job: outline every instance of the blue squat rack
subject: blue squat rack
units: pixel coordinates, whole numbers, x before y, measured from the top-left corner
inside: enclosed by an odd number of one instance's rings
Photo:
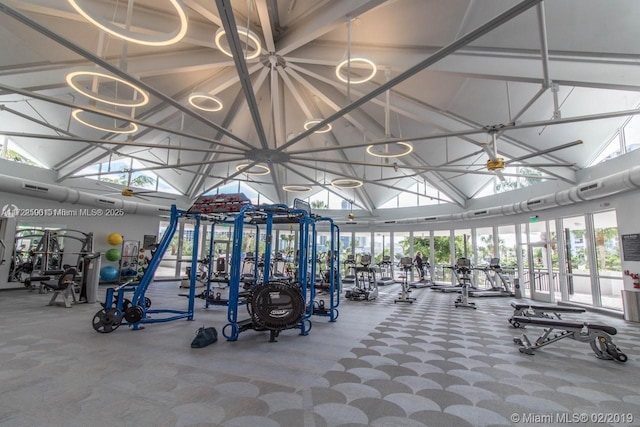
[[[187,310],[182,309],[151,309],[151,299],[145,296],[163,256],[175,234],[180,218],[195,219],[195,229],[199,230],[201,216],[177,209],[175,205],[172,205],[169,225],[165,231],[156,251],[143,275],[138,282],[125,283],[115,288],[107,288],[106,297],[101,310],[97,312],[93,319],[92,324],[96,331],[102,333],[111,333],[121,325],[128,325],[134,330],[143,329],[145,324],[167,322],[180,319],[194,320],[194,312],[195,291],[197,275],[197,255],[192,256]],[[194,233],[193,247],[197,248],[199,244],[199,233]],[[125,298],[126,294],[132,294],[130,299]]]
[[[329,305],[328,309],[324,300],[316,300],[316,294],[315,285],[313,289],[312,299],[313,303],[313,315],[320,316],[329,317],[331,322],[335,322],[339,315],[338,307],[340,303],[341,283],[340,275],[336,268],[340,265],[340,252],[336,246],[336,242],[340,242],[340,232],[339,228],[330,217],[320,217],[315,219],[313,226],[313,247],[317,248],[317,233],[315,229],[317,223],[324,222],[328,222],[330,226],[330,234],[329,277],[329,286],[328,290],[329,296]],[[313,267],[315,271],[315,261]]]
[[[315,259],[315,247],[310,243],[314,241],[312,224],[314,220],[306,210],[293,208],[280,204],[255,206],[244,205],[235,216],[234,221],[231,264],[229,280],[229,292],[227,316],[228,323],[222,329],[223,336],[230,341],[236,341],[240,333],[249,330],[268,330],[272,333],[270,341],[274,341],[282,329],[300,329],[300,335],[307,335],[312,327],[310,318],[313,312],[313,285],[315,281],[315,270],[310,267],[309,259]],[[247,306],[255,309],[256,293],[273,288],[275,296],[281,291],[297,288],[304,305],[299,317],[291,324],[281,327],[265,327],[264,323],[268,324],[270,319],[261,318],[265,314],[250,313],[249,318],[240,320],[238,310],[243,300],[240,299],[241,273],[241,252],[244,227],[248,224],[258,226],[257,236],[262,224],[265,228],[265,256],[261,272],[256,265],[256,281],[251,285],[251,293]],[[287,284],[271,278],[270,272],[273,228],[274,224],[291,224],[298,223],[300,228],[297,263],[297,283]],[[275,318],[279,315],[278,310],[272,310],[269,315]]]

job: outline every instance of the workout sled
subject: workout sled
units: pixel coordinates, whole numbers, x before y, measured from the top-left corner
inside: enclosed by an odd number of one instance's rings
[[[592,324],[585,322],[569,322],[556,319],[539,318],[535,318],[523,316],[515,316],[512,321],[545,328],[543,332],[532,344],[526,334],[522,334],[522,338],[515,337],[513,340],[515,344],[520,345],[519,352],[526,354],[533,355],[536,350],[550,344],[565,338],[570,338],[580,342],[589,342],[597,358],[605,360],[615,360],[619,362],[627,362],[627,356],[612,342],[611,335],[616,335],[617,331],[614,327],[597,324]]]
[[[562,315],[569,313],[584,313],[585,309],[569,307],[565,307],[554,305],[535,305],[511,302],[511,306],[514,308],[514,312],[511,318],[509,318],[509,322],[513,327],[518,328],[522,326],[520,322],[514,321],[515,317],[523,316],[533,318],[541,318],[562,320]]]

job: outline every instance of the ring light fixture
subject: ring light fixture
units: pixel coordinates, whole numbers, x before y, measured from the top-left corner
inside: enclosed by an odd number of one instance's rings
[[[72,112],[72,117],[77,121],[81,123],[86,126],[102,131],[110,133],[127,134],[135,133],[138,129],[138,125],[130,121],[127,128],[107,128],[99,126],[95,124],[91,123],[80,117],[81,113],[86,112],[81,109],[73,109]],[[126,121],[128,119],[124,117],[118,120]]]
[[[366,150],[368,154],[376,157],[385,158],[396,158],[404,156],[409,154],[413,151],[413,147],[411,144],[404,142],[396,142],[396,144],[406,147],[405,151],[397,153],[380,153],[372,151],[376,147],[373,145],[368,146]]]
[[[359,84],[364,83],[372,79],[375,75],[377,71],[377,68],[374,62],[366,58],[362,57],[353,57],[349,59],[345,59],[338,64],[336,68],[336,74],[337,78],[343,82],[353,84]],[[348,79],[343,75],[342,70],[348,66],[346,65],[350,62],[352,69],[354,66],[354,64],[364,64],[372,69],[371,70],[370,74],[366,76],[359,79]]]
[[[258,171],[256,171],[246,170],[242,172],[246,175],[252,175],[257,176],[266,175],[270,173],[271,171],[269,167],[264,165],[259,164],[255,164],[253,168],[262,169]],[[250,165],[248,164],[250,163],[245,163],[241,164],[236,165],[236,171],[240,172],[243,168],[245,168]]]
[[[248,44],[254,48],[254,52],[245,52],[245,60],[249,60],[257,58],[261,53],[262,50],[261,43],[258,37],[254,32],[243,27],[238,26],[237,31],[241,41],[247,41],[248,37]],[[221,41],[222,37],[226,36],[226,30],[221,26],[216,32],[214,40],[217,47],[221,52],[230,57],[233,57],[232,51],[222,45]]]
[[[195,108],[205,111],[214,112],[222,110],[223,106],[222,101],[218,97],[202,92],[195,92],[190,94],[188,98],[188,102]],[[211,103],[215,106],[210,107],[206,105]]]
[[[309,186],[301,185],[283,185],[282,189],[287,192],[308,192],[312,190],[313,189]]]
[[[322,122],[324,119],[313,118],[306,121],[305,122],[303,126],[305,130],[309,130],[309,129],[317,124]],[[332,126],[329,122],[328,124],[321,128],[315,131],[313,133],[320,134],[326,133],[332,130]]]
[[[331,181],[331,185],[337,188],[346,189],[353,189],[361,187],[363,184],[363,182],[359,180],[350,178],[343,178],[339,179],[335,179]]]
[[[143,106],[149,103],[149,96],[145,91],[133,84],[125,80],[111,74],[93,69],[78,69],[67,74],[66,81],[71,88],[91,99],[110,105],[126,107],[136,107]],[[127,100],[118,98],[108,97],[81,86],[76,80],[78,77],[101,78],[126,85],[136,94],[140,96],[140,99],[135,99]]]
[[[187,34],[188,23],[186,9],[181,0],[169,0],[169,2],[175,9],[178,17],[180,21],[179,28],[174,31],[163,34],[149,34],[128,30],[122,27],[122,25],[102,18],[94,16],[88,12],[86,6],[81,6],[79,0],[68,0],[69,4],[82,16],[88,21],[100,29],[118,38],[134,43],[149,46],[166,46],[174,44],[180,41]]]

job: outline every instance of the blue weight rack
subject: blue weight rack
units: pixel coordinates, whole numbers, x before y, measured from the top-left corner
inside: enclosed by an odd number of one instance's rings
[[[329,269],[329,286],[328,290],[329,296],[329,306],[327,307],[323,299],[316,301],[315,286],[312,297],[313,305],[313,315],[320,316],[329,317],[331,322],[335,322],[339,315],[338,305],[340,305],[341,283],[340,275],[336,268],[340,265],[340,252],[337,244],[340,240],[340,232],[339,228],[330,217],[320,217],[315,219],[312,225],[313,229],[313,236],[314,240],[313,247],[317,247],[316,241],[317,235],[315,228],[318,223],[324,222],[328,222],[330,226],[330,246]]]
[[[113,331],[121,325],[128,325],[134,330],[142,329],[144,324],[167,322],[180,319],[194,320],[195,291],[197,275],[197,252],[192,256],[191,265],[190,284],[188,298],[188,310],[174,309],[160,309],[150,308],[150,299],[146,297],[146,293],[152,281],[163,255],[166,251],[175,233],[180,219],[187,218],[195,220],[195,230],[199,229],[201,218],[200,214],[192,214],[178,209],[172,204],[170,221],[154,255],[150,261],[148,267],[139,282],[125,283],[115,288],[108,288],[103,308],[93,317],[93,326],[96,331],[103,333],[108,333]],[[197,248],[199,244],[199,233],[194,233],[193,247]],[[125,295],[131,295],[130,304],[125,305]]]
[[[254,288],[270,282],[270,270],[273,228],[273,224],[292,224],[296,223],[300,226],[297,264],[298,268],[298,282],[305,307],[300,322],[294,327],[300,329],[300,335],[308,335],[312,325],[310,319],[313,312],[313,284],[315,280],[315,269],[308,269],[310,257],[315,260],[315,248],[311,243],[314,239],[312,225],[314,220],[306,210],[302,209],[291,208],[281,204],[272,205],[246,205],[242,207],[233,220],[233,239],[232,244],[233,250],[230,264],[229,287],[229,292],[227,316],[228,323],[222,329],[223,336],[230,341],[236,341],[241,332],[256,328],[251,317],[247,319],[239,320],[240,293],[241,279],[241,253],[239,249],[242,245],[244,226],[249,225],[254,225],[258,227],[257,235],[259,235],[260,226],[264,226],[266,238],[265,245],[265,255],[261,273],[256,269]],[[272,331],[272,342],[274,336]]]

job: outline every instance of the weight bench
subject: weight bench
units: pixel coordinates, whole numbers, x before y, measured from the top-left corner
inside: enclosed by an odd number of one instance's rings
[[[67,308],[71,308],[72,300],[77,303],[77,299],[74,288],[74,283],[77,272],[76,267],[66,269],[59,277],[58,280],[52,281],[42,281],[41,284],[44,288],[54,291],[54,293],[48,304],[49,305],[57,305],[56,300],[59,295],[62,295],[64,306]]]
[[[541,318],[562,320],[562,315],[569,313],[583,313],[587,310],[581,308],[565,307],[554,305],[535,305],[511,302],[511,306],[514,308],[514,312],[512,316],[508,321],[513,327],[518,328],[523,327],[520,322],[514,321],[514,318],[522,316],[532,318]]]
[[[597,358],[607,360],[615,360],[619,362],[627,362],[627,357],[612,341],[611,335],[616,335],[617,331],[614,327],[598,324],[591,324],[587,322],[571,322],[555,319],[540,318],[521,316],[515,316],[512,321],[516,322],[544,328],[543,332],[532,344],[527,335],[523,333],[522,338],[515,337],[513,340],[515,344],[520,345],[519,352],[526,354],[533,355],[536,350],[557,341],[566,338],[570,338],[580,342],[589,342]]]

